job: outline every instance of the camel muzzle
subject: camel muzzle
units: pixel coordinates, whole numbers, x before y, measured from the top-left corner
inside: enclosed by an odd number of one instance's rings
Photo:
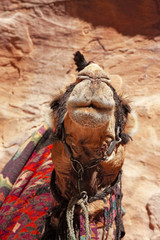
[[[99,127],[109,121],[113,111],[114,111],[115,103],[113,96],[113,92],[110,87],[105,83],[100,80],[96,81],[92,81],[89,79],[85,79],[76,85],[71,93],[67,102],[67,109],[69,114],[73,121],[74,121],[85,127]]]

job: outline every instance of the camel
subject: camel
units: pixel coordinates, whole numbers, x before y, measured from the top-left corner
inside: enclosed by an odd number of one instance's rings
[[[78,74],[75,82],[70,85],[64,93],[54,98],[51,104],[51,109],[53,110],[52,117],[55,128],[52,138],[53,143],[52,158],[54,169],[51,178],[51,189],[55,205],[46,218],[46,222],[42,234],[42,239],[92,239],[91,229],[91,222],[96,222],[100,220],[102,227],[97,227],[99,238],[92,238],[95,239],[121,239],[123,236],[121,216],[122,212],[121,200],[122,196],[121,189],[121,171],[124,160],[124,154],[125,146],[131,138],[128,131],[131,125],[130,117],[131,115],[131,108],[128,102],[118,95],[115,89],[112,85],[110,78],[100,66],[92,61],[87,62],[82,54],[79,51],[74,54],[74,60],[77,67]],[[85,231],[85,236],[80,236],[81,221],[79,219],[80,215],[83,220]],[[105,221],[104,218],[104,209],[107,212]],[[114,202],[116,206],[115,208],[116,216],[114,216]]]

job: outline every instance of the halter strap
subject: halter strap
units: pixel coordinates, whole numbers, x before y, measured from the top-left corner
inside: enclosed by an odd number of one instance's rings
[[[85,171],[85,170],[96,167],[102,160],[102,162],[107,161],[109,157],[112,153],[117,145],[122,141],[120,137],[119,136],[119,128],[118,126],[117,131],[115,139],[112,141],[111,142],[108,148],[104,154],[105,155],[101,158],[97,158],[90,160],[90,162],[84,165],[80,162],[78,158],[74,158],[72,150],[68,143],[66,141],[66,136],[64,126],[63,124],[62,129],[62,138],[61,140],[64,145],[65,150],[67,153],[70,159],[72,166],[73,170],[77,173],[78,177],[77,186],[79,193],[81,193],[81,182],[83,179],[83,174]]]

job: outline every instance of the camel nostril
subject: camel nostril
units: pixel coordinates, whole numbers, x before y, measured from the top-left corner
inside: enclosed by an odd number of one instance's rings
[[[83,76],[78,76],[76,80],[76,82],[77,84],[85,80],[91,80],[91,78],[90,77],[86,75],[81,75]]]
[[[93,83],[91,84],[95,84],[98,83],[103,82],[109,85],[110,85],[110,78],[106,76],[102,77],[104,76],[100,77],[94,77],[96,78],[92,77],[91,77],[87,75],[81,75],[83,76],[78,76],[76,80],[76,84],[80,83],[81,82],[87,80],[89,80]]]

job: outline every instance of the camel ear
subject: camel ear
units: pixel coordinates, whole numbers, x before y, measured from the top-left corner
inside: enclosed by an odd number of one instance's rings
[[[130,101],[127,100],[128,97],[125,97],[123,91],[123,79],[118,75],[110,75],[110,77],[111,83],[114,88],[118,94],[118,95],[122,96],[123,102],[123,109],[127,119],[125,126],[124,131],[125,134],[132,137],[137,131],[138,129],[138,124],[137,115],[135,111],[134,110],[134,105],[132,105]]]
[[[137,115],[135,111],[133,110],[133,106],[131,107],[132,109],[130,113],[128,113],[127,120],[124,130],[125,133],[132,137],[137,131],[138,129],[138,124]]]
[[[113,86],[117,93],[121,93],[122,92],[121,88],[122,90],[122,82],[123,82],[122,78],[118,75],[110,75],[110,78],[112,86]]]

